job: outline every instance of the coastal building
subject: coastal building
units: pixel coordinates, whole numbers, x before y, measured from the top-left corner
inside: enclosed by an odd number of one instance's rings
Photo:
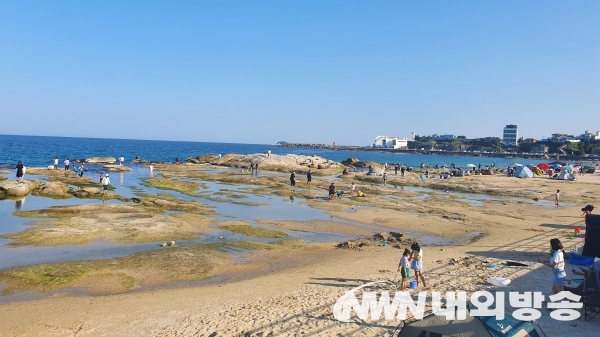
[[[581,135],[578,138],[581,140],[593,140],[600,139],[600,131],[598,131],[595,133],[588,130],[584,130],[586,131]]]
[[[517,145],[518,133],[518,129],[517,125],[509,124],[504,127],[503,132],[503,144],[509,146],[515,146]]]
[[[378,148],[388,148],[395,149],[404,148],[408,147],[408,140],[407,138],[403,138],[386,136],[377,136],[373,145],[373,147]]]
[[[456,137],[454,135],[450,134],[444,134],[440,135],[435,135],[435,139],[438,140],[454,140]]]

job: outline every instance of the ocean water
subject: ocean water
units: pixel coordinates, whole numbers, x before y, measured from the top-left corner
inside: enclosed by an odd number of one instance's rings
[[[422,163],[429,165],[441,165],[455,163],[458,167],[466,168],[467,164],[483,165],[494,163],[498,167],[505,167],[518,162],[522,164],[536,164],[541,161],[533,160],[479,157],[466,156],[462,157],[435,155],[413,154],[402,154],[385,152],[279,148],[274,145],[171,141],[116,139],[61,137],[0,135],[0,167],[9,168],[13,167],[18,161],[22,161],[25,166],[47,166],[52,164],[55,156],[59,158],[61,165],[65,158],[77,159],[106,156],[118,158],[123,155],[128,163],[137,156],[143,159],[158,162],[173,162],[178,156],[182,161],[187,158],[207,154],[225,154],[232,153],[243,154],[266,153],[269,149],[274,154],[283,155],[287,154],[316,155],[336,161],[342,161],[352,156],[362,161],[371,161],[392,164],[400,163],[408,166],[417,167]]]

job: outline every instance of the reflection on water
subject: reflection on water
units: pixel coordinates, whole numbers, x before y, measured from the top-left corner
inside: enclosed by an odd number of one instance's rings
[[[15,211],[19,211],[23,205],[23,204],[25,200],[25,196],[24,198],[16,200],[15,201]]]

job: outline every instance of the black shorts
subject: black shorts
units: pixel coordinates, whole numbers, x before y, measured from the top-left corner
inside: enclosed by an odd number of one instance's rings
[[[402,279],[407,278],[406,272],[406,268],[401,268],[401,277],[404,278]]]

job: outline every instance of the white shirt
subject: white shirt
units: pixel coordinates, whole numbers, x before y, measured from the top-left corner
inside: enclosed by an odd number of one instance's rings
[[[556,269],[561,271],[564,270],[564,264],[565,266],[564,259],[563,251],[559,250],[558,251],[554,253],[549,262],[550,262],[551,265],[555,265],[553,264],[556,263],[558,264]]]
[[[58,165],[58,159],[54,159],[54,165]]]
[[[102,181],[103,186],[104,185],[108,185],[110,182],[109,177],[105,176]]]
[[[64,163],[65,165],[69,165],[70,164],[69,160],[65,160]]]

